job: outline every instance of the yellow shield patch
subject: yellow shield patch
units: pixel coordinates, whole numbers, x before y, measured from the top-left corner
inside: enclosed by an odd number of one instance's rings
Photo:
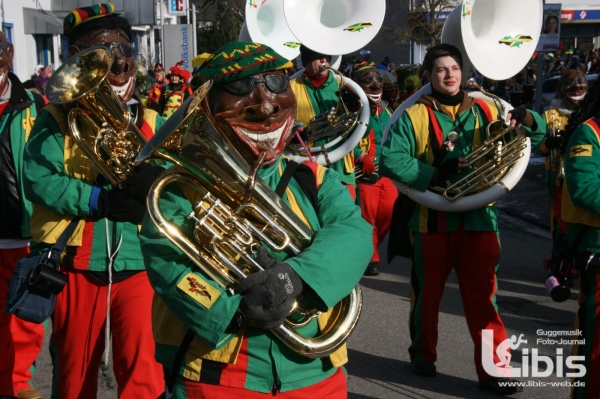
[[[592,145],[590,144],[586,144],[584,145],[577,145],[572,147],[569,154],[570,158],[581,156],[585,156],[587,157],[592,156]]]
[[[177,285],[178,288],[191,297],[206,308],[210,309],[220,295],[220,292],[197,275],[189,272]]]

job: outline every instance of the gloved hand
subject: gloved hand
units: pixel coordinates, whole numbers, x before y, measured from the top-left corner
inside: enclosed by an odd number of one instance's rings
[[[252,274],[238,283],[234,292],[243,296],[238,311],[241,315],[241,325],[264,329],[272,329],[282,324],[292,309],[296,297],[302,292],[303,284],[301,278],[287,263],[270,258],[265,249],[261,247],[258,251],[257,262],[266,270]]]
[[[157,178],[165,170],[162,166],[143,164],[136,168],[135,174],[120,184],[119,187],[126,190],[132,190],[135,199],[145,204],[146,198],[152,185]]]
[[[373,160],[367,155],[360,160],[360,162],[362,165],[362,170],[364,175],[367,176],[371,175],[375,170],[375,166]]]
[[[93,216],[96,220],[103,218],[107,218],[114,221],[125,222],[132,222],[140,225],[144,216],[146,211],[145,201],[141,202],[134,197],[134,191],[131,187],[122,189],[116,188],[111,190],[101,190],[97,203],[97,209]]]
[[[528,112],[526,108],[522,107],[517,107],[509,111],[510,115],[510,121],[515,120],[517,125],[520,124],[527,126],[532,127],[534,120],[532,115]]]
[[[545,139],[544,144],[548,149],[554,149],[559,148],[562,144],[564,140],[564,138],[560,136],[550,136]]]
[[[459,158],[452,158],[447,160],[437,167],[434,176],[434,180],[442,181],[446,181],[448,178],[450,176],[458,171]]]

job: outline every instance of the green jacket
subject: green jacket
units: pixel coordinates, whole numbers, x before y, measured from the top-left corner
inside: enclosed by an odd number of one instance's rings
[[[31,132],[38,114],[43,107],[43,101],[39,95],[35,95],[30,91],[25,89],[14,73],[9,73],[8,77],[11,83],[11,95],[7,106],[0,117],[2,124],[0,128],[0,134],[10,134],[10,153],[12,154],[16,176],[14,176],[21,201],[21,205],[22,223],[20,224],[21,236],[16,238],[25,238],[30,237],[29,227],[32,210],[31,202],[26,197],[24,191],[24,180],[22,175],[23,165],[23,156],[25,144]]]
[[[430,141],[430,122],[427,110],[431,110],[442,131],[442,144],[448,134],[462,124],[460,139],[453,151],[447,154],[446,159],[466,156],[477,146],[485,140],[485,121],[497,119],[498,111],[491,101],[486,101],[490,115],[484,117],[483,112],[488,112],[475,105],[475,99],[466,95],[458,109],[456,121],[451,118],[441,104],[427,96],[423,98],[424,103],[418,103],[408,108],[390,128],[387,139],[384,144],[380,166],[381,174],[419,191],[426,191],[435,172],[433,147],[440,148]],[[497,214],[494,204],[465,212],[443,212],[430,209],[418,203],[408,226],[412,229],[421,233],[434,232],[457,231],[462,225],[466,230],[477,231],[498,231]],[[535,147],[544,137],[546,130],[544,119],[537,113],[530,111],[534,120],[533,128],[524,128],[531,139],[531,146]],[[466,170],[455,175],[452,179],[458,179],[470,170]]]
[[[25,192],[28,199],[34,204],[31,222],[32,251],[41,251],[53,244],[74,216],[83,217],[67,245],[77,248],[77,254],[73,256],[72,267],[82,270],[106,271],[108,263],[107,244],[112,252],[119,248],[117,255],[113,259],[114,271],[133,270],[144,270],[144,264],[139,244],[138,225],[128,222],[116,222],[106,219],[95,221],[87,217],[90,213],[90,201],[94,179],[98,174],[97,170],[69,136],[65,136],[59,126],[64,126],[65,117],[64,112],[56,111],[57,107],[49,105],[39,115],[25,148],[24,167]],[[154,111],[145,109],[144,117],[153,132],[165,121]],[[102,188],[109,189],[112,187],[108,184]],[[50,114],[50,109],[54,110],[55,114]],[[55,116],[62,120],[57,121]]]
[[[303,75],[289,83],[292,89],[296,95],[298,104],[298,110],[297,119],[306,126],[312,117],[320,115],[329,110],[336,107],[338,100],[338,93],[339,91],[338,82],[333,73],[329,73],[328,78],[324,84],[316,89],[307,78]],[[341,181],[346,184],[355,185],[353,154],[349,154],[343,158],[331,164],[328,167],[338,172]],[[315,141],[314,146],[322,146],[333,140],[336,137],[329,137]]]
[[[266,393],[274,390],[287,391],[312,385],[330,376],[345,360],[345,346],[341,358],[310,359],[292,351],[269,332],[259,329],[247,328],[235,335],[225,332],[240,304],[241,296],[229,292],[218,285],[165,237],[146,216],[142,226],[141,239],[149,279],[157,294],[153,308],[153,321],[154,335],[157,346],[156,356],[158,361],[171,369],[177,349],[189,327],[196,336],[187,352],[181,372],[187,378],[202,382],[205,363],[209,360],[227,364],[226,368],[218,367],[229,378],[222,377],[217,383]],[[373,229],[361,216],[360,208],[355,205],[346,188],[341,184],[335,171],[321,167],[322,182],[317,192],[317,209],[315,209],[295,179],[291,180],[282,200],[310,224],[315,234],[309,247],[297,256],[269,251],[272,257],[286,261],[299,275],[305,283],[304,295],[313,298],[313,304],[322,310],[330,308],[350,293],[360,280],[372,253],[371,235]],[[160,206],[164,216],[178,226],[187,237],[191,237],[193,225],[188,217],[195,202],[190,189],[183,193],[178,186],[168,188],[161,197]],[[275,187],[287,162],[282,158],[273,165],[258,172],[270,187]],[[304,336],[311,337],[318,333],[318,323],[314,320],[300,330]],[[191,281],[195,287],[202,287],[202,293],[189,285]]]
[[[597,193],[600,189],[600,177],[598,173],[600,167],[600,119],[594,118],[578,126],[569,139],[565,151],[565,183],[563,187],[563,199],[562,216],[567,224],[567,239],[572,245],[584,225],[589,226],[576,250],[587,252],[600,253],[600,197]]]

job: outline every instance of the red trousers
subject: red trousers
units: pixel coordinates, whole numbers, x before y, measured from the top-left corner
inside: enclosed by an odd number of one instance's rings
[[[309,398],[330,399],[347,399],[346,373],[340,367],[332,376],[314,385],[303,388],[285,392],[269,393],[263,393],[247,390],[240,388],[228,387],[203,383],[188,380],[184,380],[183,385],[185,389],[185,396],[178,393],[176,388],[173,399],[265,399],[274,397],[278,399],[305,399]]]
[[[64,289],[58,296],[53,321],[52,339],[56,348],[57,396],[62,399],[95,399],[97,394],[98,374],[105,346],[105,337],[108,285],[98,283],[83,272],[70,270],[67,274],[68,279]],[[110,321],[112,337],[113,369],[118,387],[118,398],[157,398],[164,390],[164,382],[162,366],[154,360],[155,345],[152,334],[151,317],[151,307],[153,290],[149,283],[146,272],[142,271],[122,281],[112,284],[110,296]]]
[[[376,183],[371,185],[358,183],[358,187],[362,213],[363,218],[373,226],[373,242],[374,250],[371,262],[379,262],[380,258],[378,248],[383,241],[390,228],[394,204],[398,196],[398,191],[396,187],[389,178],[383,177]]]
[[[32,388],[29,383],[32,377],[31,369],[42,347],[44,334],[44,324],[37,324],[28,322],[9,314],[4,314],[4,308],[6,301],[8,284],[15,268],[16,261],[29,253],[29,247],[9,249],[0,249],[0,355],[2,359],[0,363],[0,396],[16,396],[16,391]]]
[[[496,308],[495,295],[497,289],[496,272],[499,263],[500,249],[499,239],[496,232],[459,231],[445,233],[415,233],[411,277],[411,304],[409,325],[412,343],[409,349],[411,359],[426,362],[435,362],[437,358],[438,322],[439,308],[446,281],[452,269],[456,272],[465,315],[469,331],[475,345],[474,360],[479,379],[489,377],[482,367],[482,329],[492,329],[494,333],[493,347],[494,363],[499,362],[496,352],[497,346],[507,338],[505,328]]]
[[[583,363],[586,369],[585,375],[572,381],[578,385],[573,387],[571,397],[574,399],[595,399],[600,398],[600,270],[600,266],[596,265],[589,265],[586,270],[580,270],[580,284],[579,307],[576,319],[575,328],[582,332],[582,336],[576,338],[584,341],[584,345],[575,345],[572,355],[584,356],[585,360]],[[581,265],[581,269],[585,269],[585,265]],[[584,386],[580,385],[584,382]]]

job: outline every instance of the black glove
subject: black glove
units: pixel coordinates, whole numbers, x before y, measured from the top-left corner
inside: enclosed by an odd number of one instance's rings
[[[439,166],[437,168],[434,174],[434,180],[436,179],[439,181],[446,181],[449,176],[457,172],[458,168],[459,158],[451,158],[444,162]]]
[[[517,107],[509,111],[511,114],[511,120],[514,119],[518,123],[524,124],[525,121],[527,117],[528,111],[523,107]]]
[[[157,178],[165,169],[161,166],[142,164],[136,170],[135,174],[120,184],[119,188],[133,191],[133,197],[144,204],[149,191],[152,185]]]
[[[235,293],[243,295],[238,311],[241,315],[241,325],[264,329],[272,329],[282,324],[291,311],[296,297],[302,292],[303,284],[301,279],[295,271],[286,263],[269,257],[265,249],[261,247],[258,251],[257,262],[264,267],[264,271],[255,273],[240,281],[235,288]]]
[[[141,224],[144,215],[146,211],[145,201],[139,201],[134,196],[134,191],[131,187],[122,189],[116,188],[112,190],[102,190],[98,198],[97,209],[93,216],[97,220],[103,218],[107,218],[114,221],[125,222],[132,222],[137,224]]]
[[[564,138],[561,136],[550,136],[545,139],[544,144],[548,149],[554,149],[558,148],[562,145]]]

